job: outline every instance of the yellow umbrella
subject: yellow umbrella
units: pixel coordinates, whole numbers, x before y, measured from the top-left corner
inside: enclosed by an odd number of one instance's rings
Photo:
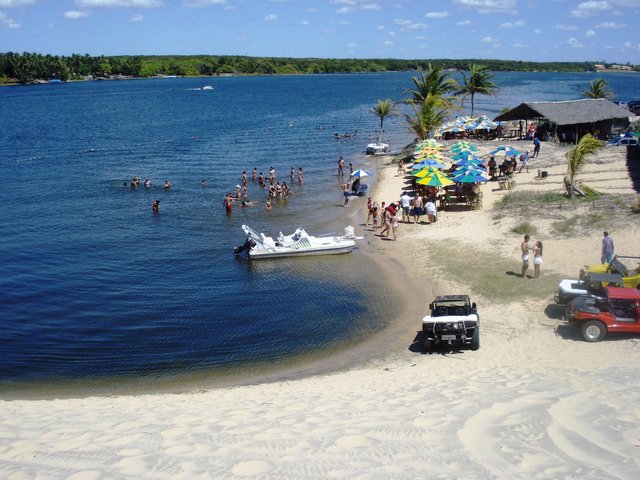
[[[433,172],[417,181],[416,183],[421,185],[434,186],[445,186],[454,184],[455,182],[448,177],[443,173],[438,170]]]
[[[412,173],[412,175],[419,178],[424,178],[422,177],[428,176],[437,171],[440,171],[434,166],[425,166],[420,170],[414,173]]]

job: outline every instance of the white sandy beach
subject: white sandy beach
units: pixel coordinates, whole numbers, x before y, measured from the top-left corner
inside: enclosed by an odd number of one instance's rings
[[[386,241],[365,231],[366,246],[387,261],[401,262],[407,274],[401,280],[411,303],[395,322],[397,338],[374,358],[343,371],[275,382],[186,393],[70,399],[0,401],[0,477],[7,479],[105,479],[312,478],[385,479],[443,478],[556,479],[640,478],[640,337],[621,337],[594,344],[583,342],[549,312],[556,277],[575,278],[581,266],[599,262],[602,227],[593,228],[591,235],[554,239],[551,225],[563,212],[549,211],[548,219],[536,220],[539,233],[532,237],[545,241],[541,280],[525,280],[509,273],[520,269],[518,247],[522,236],[509,232],[521,219],[497,215],[494,205],[506,192],[489,183],[483,187],[484,210],[468,212],[444,212],[434,225],[401,224],[397,242]],[[481,318],[481,349],[475,352],[425,355],[412,346],[432,290],[435,294],[468,293],[477,304]],[[636,195],[626,169],[624,150],[608,149],[597,162],[588,164],[578,178],[604,193]],[[517,174],[517,190],[561,191],[565,168],[562,148],[544,144],[540,158],[532,161],[530,173]],[[381,168],[373,196],[381,201],[397,201],[404,183],[393,165]],[[639,255],[640,220],[627,226],[609,226],[618,254]],[[515,292],[512,301],[496,301],[484,283],[494,281]],[[535,180],[539,165],[549,172],[547,180]],[[459,260],[448,261],[452,254],[464,256],[464,268],[458,269]],[[364,199],[357,199],[350,208],[360,208],[365,219]],[[599,209],[587,205],[576,207],[578,213]],[[487,152],[496,143],[481,145]]]

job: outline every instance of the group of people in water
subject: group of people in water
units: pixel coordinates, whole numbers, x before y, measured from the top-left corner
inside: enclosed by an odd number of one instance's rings
[[[272,199],[277,198],[286,199],[294,194],[290,187],[296,180],[299,185],[304,184],[304,173],[302,167],[298,167],[297,171],[292,165],[289,174],[289,184],[285,181],[277,180],[276,170],[272,165],[266,176],[255,167],[251,173],[251,182],[258,185],[261,190],[268,191],[268,197],[265,204],[265,208],[268,212],[272,210]],[[228,191],[223,201],[223,206],[227,214],[232,214],[234,202],[240,201],[240,207],[243,208],[254,206],[258,202],[247,200],[249,196],[248,190],[249,180],[249,176],[246,170],[242,172],[241,180],[241,184],[236,185],[234,193]]]
[[[134,190],[138,188],[142,179],[138,176],[133,176],[130,182],[130,187]],[[159,199],[155,199],[151,204],[152,212],[155,214],[159,213],[160,201]],[[152,183],[149,177],[146,177],[144,180],[143,185],[145,189],[152,189]],[[164,190],[168,190],[171,188],[171,184],[169,180],[165,180],[163,186]],[[124,183],[124,187],[128,186],[126,180]]]

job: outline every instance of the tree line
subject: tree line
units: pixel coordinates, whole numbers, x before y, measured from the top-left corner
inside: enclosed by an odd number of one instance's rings
[[[197,76],[226,75],[230,74],[244,75],[309,74],[407,71],[427,70],[430,64],[445,70],[464,70],[477,61],[472,59],[441,59],[429,60],[302,58],[201,55],[191,56],[95,56],[75,54],[69,56],[47,55],[26,52],[0,53],[0,83],[29,83],[40,80],[72,80],[120,77],[151,77],[160,75]],[[482,64],[491,71],[536,71],[573,72],[594,71],[594,62],[534,62],[503,60],[482,60]],[[640,71],[640,66],[633,66],[634,70]]]

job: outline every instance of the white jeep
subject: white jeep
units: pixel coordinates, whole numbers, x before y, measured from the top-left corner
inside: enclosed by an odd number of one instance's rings
[[[439,296],[429,305],[430,313],[422,319],[422,330],[424,341],[424,352],[431,352],[435,346],[444,344],[458,348],[469,348],[473,350],[478,350],[480,345],[479,317],[475,303],[471,303],[469,295],[446,295]]]

